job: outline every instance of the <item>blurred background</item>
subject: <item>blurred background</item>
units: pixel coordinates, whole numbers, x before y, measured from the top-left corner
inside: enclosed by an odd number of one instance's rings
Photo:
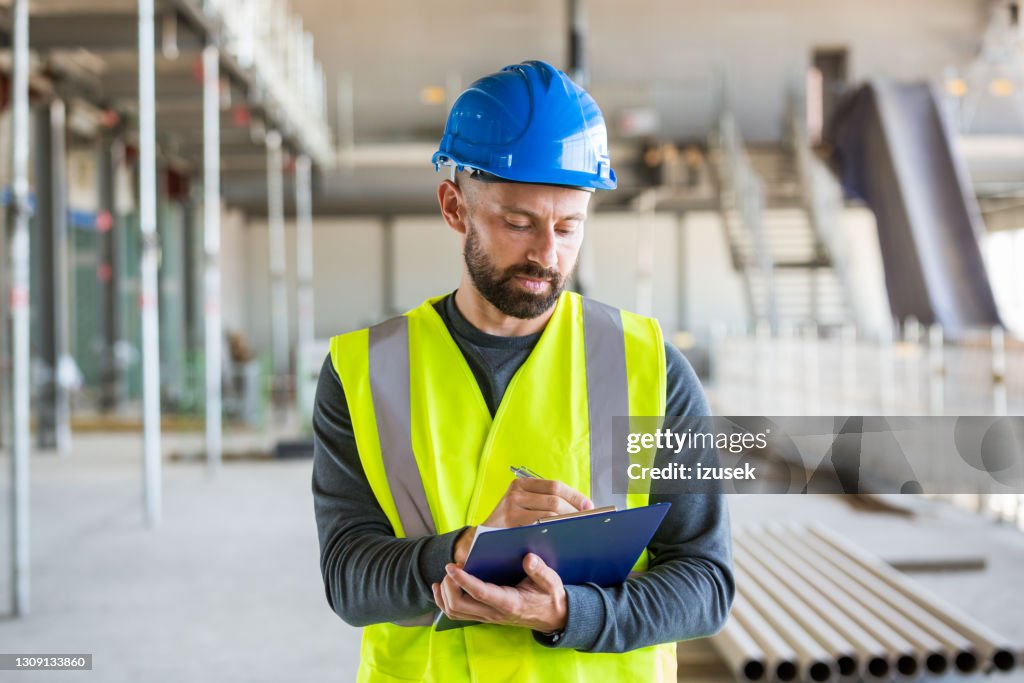
[[[0,530],[0,652],[94,654],[93,672],[1,673],[2,680],[353,680],[360,634],[332,614],[323,595],[310,489],[312,396],[330,336],[378,322],[456,287],[461,260],[457,237],[438,217],[434,190],[441,177],[429,164],[452,102],[476,78],[527,58],[549,60],[587,87],[604,110],[619,189],[596,194],[573,288],[602,301],[655,317],[695,366],[719,415],[1016,415],[1024,405],[1024,101],[1024,29],[1018,3],[1005,0],[542,1],[382,0],[0,0],[0,197],[5,213],[0,239],[0,454],[4,524]],[[741,597],[722,635],[680,644],[680,680],[1024,680],[1023,498],[979,492],[944,496],[730,496]]]

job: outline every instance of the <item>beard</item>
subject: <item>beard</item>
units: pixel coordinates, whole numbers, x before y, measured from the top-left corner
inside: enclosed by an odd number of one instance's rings
[[[505,315],[520,319],[533,319],[548,311],[555,304],[563,289],[566,281],[556,269],[547,269],[535,264],[521,264],[500,270],[487,255],[480,244],[479,235],[473,226],[469,223],[464,250],[464,260],[473,283],[483,297]],[[529,292],[513,280],[517,275],[547,281],[549,285],[546,292]]]

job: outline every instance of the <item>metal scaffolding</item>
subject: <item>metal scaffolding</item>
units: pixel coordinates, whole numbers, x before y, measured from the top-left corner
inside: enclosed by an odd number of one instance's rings
[[[98,121],[90,133],[75,132],[76,139],[95,139],[100,150],[97,167],[97,337],[106,348],[98,353],[98,407],[104,412],[121,410],[134,389],[135,373],[128,367],[135,314],[125,290],[133,277],[135,243],[141,244],[139,308],[142,334],[143,463],[142,482],[144,524],[157,527],[161,519],[161,382],[158,213],[160,166],[176,179],[202,174],[204,194],[205,372],[206,443],[210,473],[221,463],[223,334],[220,301],[220,246],[221,188],[268,182],[275,247],[275,387],[289,389],[291,368],[285,290],[283,159],[297,158],[296,198],[300,227],[300,339],[312,338],[312,166],[333,166],[335,152],[328,126],[323,71],[314,58],[312,39],[295,18],[283,15],[268,23],[250,0],[109,0],[101,10],[86,3],[15,0],[0,8],[0,37],[13,46],[11,64],[11,197],[7,230],[0,237],[0,256],[4,259],[10,330],[4,315],[0,354],[10,370],[0,363],[0,435],[12,453],[11,603],[14,616],[29,612],[29,403],[30,399],[29,222],[33,207],[29,184],[29,81],[44,107],[37,118],[39,149],[34,156],[41,230],[32,232],[33,252],[42,257],[42,291],[36,294],[41,335],[38,347],[52,374],[39,389],[38,417],[40,445],[67,450],[70,436],[66,376],[70,376],[68,292],[74,291],[70,278],[65,136],[84,118]],[[118,195],[118,170],[137,162],[138,232],[134,230],[126,194]],[[40,67],[34,73],[29,58],[29,16],[32,12],[33,51]],[[196,87],[195,60],[202,57],[203,85]],[[78,63],[86,50],[92,65]]]

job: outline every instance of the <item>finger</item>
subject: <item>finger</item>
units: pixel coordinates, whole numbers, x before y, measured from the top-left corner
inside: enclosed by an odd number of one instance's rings
[[[444,603],[443,598],[440,592],[440,584],[436,583],[432,583],[431,588],[433,596],[434,601],[437,606],[441,611],[445,611],[445,607]]]
[[[507,592],[501,587],[481,580],[464,571],[456,565],[449,564],[446,568],[448,575],[445,580],[450,580],[461,588],[468,595],[476,601],[494,608],[500,612],[507,612],[511,607]]]
[[[527,510],[541,512],[551,512],[555,514],[566,514],[578,511],[569,501],[557,495],[541,494],[527,492],[522,493],[517,501],[517,505],[522,508]]]
[[[467,594],[463,593],[454,604],[449,606],[449,616],[455,619],[476,621],[492,623],[510,621],[509,617],[492,607],[477,601]]]
[[[523,566],[524,570],[532,581],[545,593],[556,593],[565,589],[557,572],[546,564],[542,558],[533,553],[528,553],[523,560]]]
[[[454,608],[455,602],[461,592],[461,588],[448,576],[440,583],[440,589],[446,609],[445,610],[451,617],[451,612]]]
[[[470,594],[462,590],[453,577],[446,577],[445,581],[454,586],[453,590],[446,595],[447,614],[453,618],[466,619],[481,621],[501,621],[504,615],[498,610],[477,600]],[[470,576],[463,571],[463,576]]]
[[[528,479],[518,479],[521,490],[534,493],[558,496],[573,506],[573,511],[577,511],[592,508],[593,504],[586,496],[562,482],[554,480]]]
[[[517,508],[507,512],[507,517],[510,527],[514,527],[530,525],[543,519],[557,517],[560,513],[550,511],[542,512]]]

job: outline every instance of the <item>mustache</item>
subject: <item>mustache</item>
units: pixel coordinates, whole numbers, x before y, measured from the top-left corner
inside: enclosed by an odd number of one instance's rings
[[[560,273],[554,269],[546,269],[534,264],[521,264],[523,265],[513,266],[505,270],[503,281],[506,282],[517,276],[522,276],[537,279],[542,279],[547,280],[555,284],[559,283],[561,278]]]

